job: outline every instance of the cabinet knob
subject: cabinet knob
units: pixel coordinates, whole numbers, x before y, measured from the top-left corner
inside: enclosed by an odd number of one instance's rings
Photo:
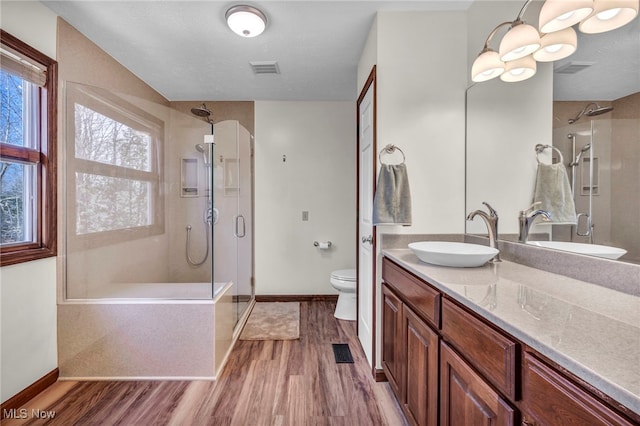
[[[367,237],[362,237],[361,240],[363,244],[368,243],[371,245],[373,242],[372,234]]]

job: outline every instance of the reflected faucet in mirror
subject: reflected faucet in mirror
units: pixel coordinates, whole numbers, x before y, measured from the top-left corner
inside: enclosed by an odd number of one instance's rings
[[[489,209],[489,214],[482,210],[476,210],[468,214],[466,219],[470,221],[474,219],[476,216],[480,216],[484,221],[486,225],[488,230],[489,240],[489,246],[497,249],[498,227],[498,215],[495,209],[494,209],[486,202],[481,202]],[[498,252],[490,262],[501,262],[500,256]]]
[[[530,206],[520,212],[519,217],[519,242],[523,243],[527,243],[530,228],[534,221],[540,216],[545,221],[551,221],[551,215],[548,211],[540,209],[536,210],[533,210],[536,205],[540,204],[540,202],[536,202]]]

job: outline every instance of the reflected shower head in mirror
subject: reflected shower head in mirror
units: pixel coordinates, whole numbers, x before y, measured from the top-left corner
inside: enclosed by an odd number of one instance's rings
[[[204,165],[206,166],[210,165],[209,156],[208,157],[207,146],[206,148],[204,144],[196,144],[195,147],[198,152],[202,153]]]
[[[568,120],[568,124],[572,124],[576,122],[584,115],[591,116],[595,116],[607,113],[614,109],[612,106],[602,107],[598,104],[593,102],[586,105],[582,111],[574,118]]]
[[[585,144],[587,145],[583,146],[573,162],[568,165],[571,167],[573,167],[579,165],[579,162],[581,158],[584,153],[590,150],[591,146],[590,144]]]

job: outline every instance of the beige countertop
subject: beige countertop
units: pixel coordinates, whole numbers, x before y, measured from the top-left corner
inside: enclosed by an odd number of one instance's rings
[[[450,268],[423,263],[408,249],[383,249],[383,254],[528,345],[593,386],[599,389],[636,413],[640,415],[640,297],[508,261],[475,268]]]

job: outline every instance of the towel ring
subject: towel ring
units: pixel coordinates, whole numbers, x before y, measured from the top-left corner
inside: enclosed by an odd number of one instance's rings
[[[398,147],[392,144],[388,144],[380,151],[379,156],[379,162],[383,164],[381,158],[382,154],[390,154],[394,153],[397,149],[402,155],[402,162],[401,164],[405,162],[405,155],[403,151]]]
[[[536,154],[536,159],[538,163],[540,163],[539,154],[543,152],[546,149],[552,149],[558,153],[559,157],[559,163],[564,163],[563,155],[559,149],[551,145],[536,144],[535,148]],[[553,164],[553,159],[552,162]]]

